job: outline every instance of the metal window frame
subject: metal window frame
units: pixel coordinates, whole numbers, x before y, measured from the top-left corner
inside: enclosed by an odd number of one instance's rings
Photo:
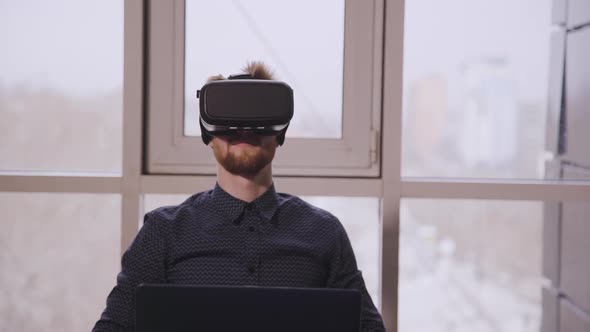
[[[384,61],[382,144],[382,176],[378,178],[292,177],[276,177],[275,181],[279,190],[299,195],[353,196],[369,196],[382,198],[382,247],[381,286],[382,312],[388,331],[397,331],[398,295],[399,212],[401,199],[406,198],[517,200],[556,201],[577,201],[590,202],[590,182],[574,181],[516,181],[506,180],[496,181],[445,179],[401,178],[401,148],[404,0],[386,0],[385,12]],[[129,245],[137,232],[143,213],[143,194],[188,194],[209,189],[215,181],[215,176],[173,175],[146,175],[142,171],[144,131],[143,122],[145,86],[144,60],[146,56],[144,33],[146,21],[144,0],[125,0],[124,47],[123,167],[122,176],[98,176],[34,175],[7,173],[0,174],[0,192],[105,193],[121,194],[121,255]]]

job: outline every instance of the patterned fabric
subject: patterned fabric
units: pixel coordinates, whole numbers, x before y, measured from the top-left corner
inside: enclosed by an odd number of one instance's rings
[[[214,189],[193,195],[180,205],[160,208],[146,214],[143,226],[122,258],[122,269],[117,278],[117,284],[108,296],[105,310],[92,331],[133,331],[135,318],[134,307],[134,290],[139,283],[160,283],[214,285],[240,285],[358,289],[362,295],[361,332],[384,331],[382,320],[366,289],[361,273],[358,269],[349,240],[341,223],[330,213],[315,207],[294,196],[275,192],[274,185],[255,201],[248,203],[235,198],[216,185]]]

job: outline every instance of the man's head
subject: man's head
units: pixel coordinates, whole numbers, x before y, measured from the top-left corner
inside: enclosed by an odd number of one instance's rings
[[[238,130],[228,135],[216,135],[211,138],[208,144],[212,149],[218,163],[226,170],[231,173],[236,175],[253,176],[257,174],[264,168],[271,163],[274,157],[277,146],[284,140],[284,131],[273,135],[260,135],[251,130]],[[247,64],[243,71],[251,79],[270,80],[274,79],[272,72],[262,63],[258,62],[252,62]],[[221,75],[209,77],[208,82],[227,80]]]

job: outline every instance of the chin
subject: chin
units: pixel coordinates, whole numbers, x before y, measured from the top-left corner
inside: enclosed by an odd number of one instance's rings
[[[231,174],[251,177],[256,175],[266,167],[272,160],[272,156],[265,153],[243,154],[236,154],[231,152],[222,157],[215,156],[220,165]]]

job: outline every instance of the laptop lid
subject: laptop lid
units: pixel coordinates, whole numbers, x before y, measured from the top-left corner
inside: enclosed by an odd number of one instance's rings
[[[136,290],[136,331],[141,332],[187,331],[212,332],[233,332],[237,331],[276,332],[302,332],[358,332],[360,328],[361,297],[359,292],[355,290],[296,288],[232,287],[219,287],[190,285],[152,284],[141,284]]]

